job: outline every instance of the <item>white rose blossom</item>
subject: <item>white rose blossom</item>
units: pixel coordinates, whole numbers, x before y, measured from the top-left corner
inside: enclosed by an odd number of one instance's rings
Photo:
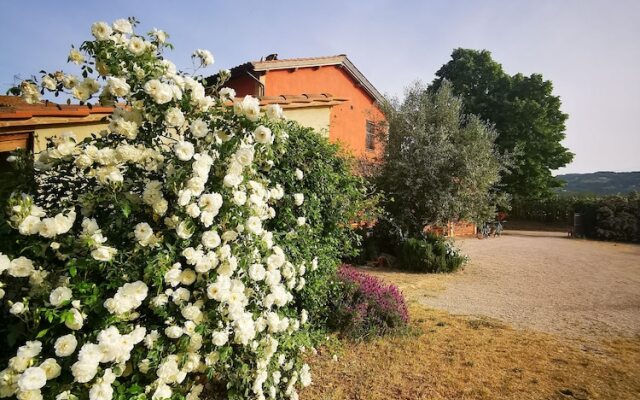
[[[95,22],[91,28],[91,32],[95,38],[99,41],[107,40],[113,32],[112,28],[105,22]]]
[[[271,119],[282,119],[284,116],[282,108],[279,104],[271,104],[266,107],[266,115]]]
[[[45,371],[41,368],[37,367],[31,367],[23,372],[18,381],[18,386],[21,391],[25,391],[36,390],[40,389],[45,386],[47,379]]]
[[[127,34],[132,34],[133,32],[133,28],[130,22],[126,19],[117,19],[117,20],[113,22],[113,29],[118,32],[120,33]]]
[[[147,47],[147,46],[143,39],[139,37],[134,37],[129,41],[128,46],[129,51],[135,55],[142,55],[145,51]]]
[[[170,102],[173,98],[173,91],[170,84],[164,83],[159,80],[153,79],[144,84],[144,88],[145,92],[152,97],[157,104],[164,104]]]
[[[206,136],[209,132],[209,128],[207,123],[202,119],[198,118],[191,123],[190,128],[191,131],[193,136],[197,138],[201,138]]]
[[[168,37],[167,33],[161,30],[154,28],[150,35],[156,39],[159,43],[165,43]]]
[[[254,138],[257,143],[266,144],[272,144],[273,142],[273,135],[271,130],[267,127],[260,125],[262,126],[258,126],[254,132]]]
[[[234,99],[236,95],[236,91],[231,88],[225,87],[220,89],[219,94],[220,98],[226,100],[232,100]]]
[[[257,121],[260,116],[260,103],[258,99],[254,97],[246,95],[241,102],[236,101],[234,104],[234,112],[239,115],[243,115],[252,121]]]
[[[219,246],[221,242],[221,239],[217,232],[213,231],[206,231],[202,234],[202,238],[201,240],[203,245],[209,249],[213,249]]]
[[[116,97],[123,97],[130,93],[130,85],[124,79],[113,77],[107,77],[107,88],[112,95]]]
[[[7,269],[10,276],[17,277],[27,277],[31,275],[34,271],[34,267],[33,262],[29,259],[23,256],[10,261],[9,267]]]
[[[57,83],[54,78],[48,75],[44,76],[41,83],[43,87],[51,91],[55,90],[57,85]]]
[[[201,49],[197,49],[193,54],[193,57],[199,59],[202,66],[206,66],[210,65],[214,63],[214,58],[210,51]]]
[[[58,338],[55,343],[54,347],[56,356],[61,357],[66,357],[71,355],[75,350],[78,344],[77,340],[73,334],[68,334]]]
[[[70,329],[75,331],[79,330],[83,327],[84,323],[84,317],[80,311],[74,308],[70,311],[71,313],[71,317],[66,319],[65,321],[65,325]]]
[[[179,127],[183,125],[185,121],[185,117],[181,110],[176,107],[172,107],[166,112],[165,117],[165,123],[170,127]]]
[[[56,307],[60,305],[65,302],[70,301],[72,297],[72,290],[66,287],[58,287],[51,292],[49,297],[49,301],[52,305]]]
[[[73,48],[70,52],[69,56],[69,60],[75,64],[78,65],[82,64],[85,60],[85,58],[83,54],[77,50]]]
[[[24,313],[27,309],[23,302],[16,302],[10,307],[9,312],[14,315],[19,315]]]
[[[177,143],[174,148],[174,151],[177,157],[182,161],[189,161],[193,156],[195,151],[194,146],[191,142],[185,141],[181,141]]]

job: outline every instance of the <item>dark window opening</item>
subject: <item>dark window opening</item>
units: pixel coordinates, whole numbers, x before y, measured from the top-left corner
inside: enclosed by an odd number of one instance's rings
[[[375,136],[374,138],[375,128],[374,123],[370,121],[366,121],[366,138],[365,145],[367,150],[374,150],[375,148]]]

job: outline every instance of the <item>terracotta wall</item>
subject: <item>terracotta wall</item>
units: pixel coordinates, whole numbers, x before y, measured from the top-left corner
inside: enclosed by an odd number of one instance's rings
[[[472,236],[476,235],[477,231],[476,224],[464,221],[459,221],[450,223],[452,230],[453,236],[457,237],[464,236]]]
[[[365,145],[367,120],[374,121],[379,121],[383,118],[373,99],[364,91],[344,69],[338,66],[325,66],[317,68],[300,68],[296,70],[278,70],[266,71],[265,80],[265,96],[275,96],[284,94],[329,93],[336,97],[350,99],[344,103],[331,108],[330,140],[342,143],[356,156],[371,156],[378,153],[380,146],[376,146],[376,151],[367,150]]]
[[[475,224],[470,222],[464,221],[452,221],[443,226],[433,226],[431,225],[425,226],[424,231],[427,232],[433,232],[445,236],[454,237],[475,236],[477,233],[477,228]]]

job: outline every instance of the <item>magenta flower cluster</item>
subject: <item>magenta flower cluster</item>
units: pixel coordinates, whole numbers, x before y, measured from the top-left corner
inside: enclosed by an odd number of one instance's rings
[[[409,318],[406,302],[401,292],[397,286],[388,284],[349,265],[344,264],[338,269],[338,277],[344,284],[342,300],[338,312],[342,320],[342,329],[351,336],[362,337],[385,334],[396,329],[406,326]]]

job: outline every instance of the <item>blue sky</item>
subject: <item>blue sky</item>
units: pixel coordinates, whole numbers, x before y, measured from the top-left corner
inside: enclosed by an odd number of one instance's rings
[[[196,48],[210,49],[217,60],[210,73],[277,52],[280,58],[346,54],[381,92],[392,95],[401,95],[405,86],[418,79],[430,82],[438,68],[449,60],[452,49],[461,47],[490,50],[508,73],[539,73],[553,81],[556,94],[562,97],[564,111],[570,115],[565,143],[576,155],[574,163],[557,172],[588,172],[600,170],[628,171],[640,169],[640,19],[640,1],[419,1],[379,0],[345,1],[322,0],[310,1],[142,1],[138,0],[80,1],[23,1],[3,0],[0,18],[1,45],[0,88],[2,92],[12,85],[16,74],[26,77],[41,70],[71,69],[65,61],[71,44],[79,44],[90,37],[89,29],[92,22],[135,16],[142,22],[138,31],[145,32],[155,27],[168,31],[176,48],[168,57],[185,70],[191,67],[190,54]]]

